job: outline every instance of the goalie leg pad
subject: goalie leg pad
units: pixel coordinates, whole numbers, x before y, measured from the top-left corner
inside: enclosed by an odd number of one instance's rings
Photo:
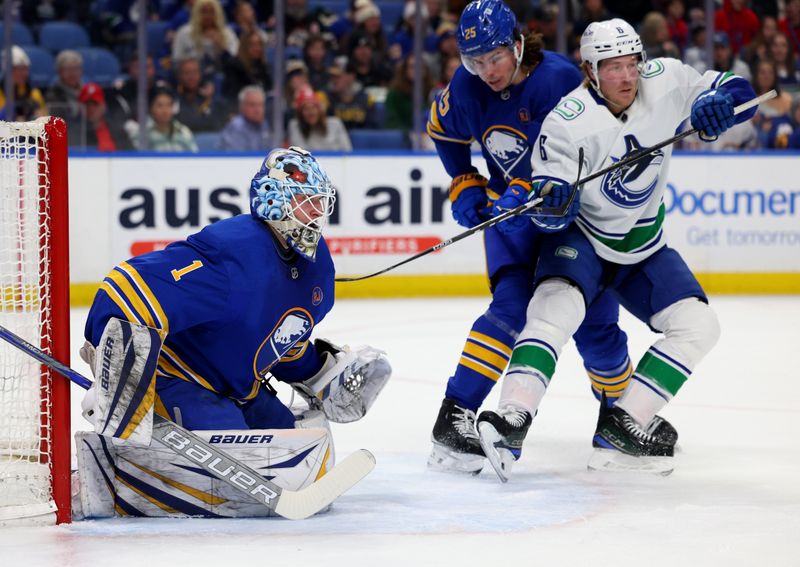
[[[93,373],[96,379],[95,384],[82,404],[86,418],[93,422],[97,433],[125,441],[132,444],[149,445],[152,432],[152,414],[155,397],[155,371],[163,339],[161,331],[112,317],[107,324],[94,355]],[[91,360],[93,354],[82,348],[82,356]]]
[[[312,407],[320,407],[330,421],[337,423],[346,423],[358,420],[365,415],[391,376],[391,366],[384,352],[369,346],[337,347],[322,339],[317,339],[316,346],[325,358],[322,368],[316,375],[303,382],[290,384],[307,399]]]
[[[248,498],[229,485],[210,476],[196,465],[156,442],[147,448],[128,445],[114,446],[106,439],[92,432],[80,432],[75,435],[78,452],[78,494],[73,500],[81,503],[82,515],[87,518],[120,516],[169,517],[259,517],[276,515],[269,509]],[[290,430],[244,430],[200,431],[195,433],[206,441],[230,454],[234,458],[250,466],[281,487],[293,491],[306,487],[323,475],[330,466],[330,436],[325,428]]]

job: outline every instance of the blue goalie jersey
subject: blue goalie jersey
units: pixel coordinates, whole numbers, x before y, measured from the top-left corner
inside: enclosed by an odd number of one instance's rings
[[[310,338],[313,327],[332,309],[334,294],[334,266],[325,241],[320,240],[314,263],[294,253],[288,257],[282,252],[266,224],[246,214],[214,223],[183,241],[171,244],[164,250],[133,258],[117,266],[104,280],[91,308],[85,328],[86,339],[96,346],[110,317],[116,317],[166,331],[166,337],[158,363],[157,377],[183,380],[199,385],[220,395],[239,400],[254,399],[263,378],[269,374],[288,382],[305,379],[319,371],[321,363]]]

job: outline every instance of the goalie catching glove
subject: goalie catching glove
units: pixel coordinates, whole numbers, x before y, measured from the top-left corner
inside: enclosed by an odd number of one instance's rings
[[[346,423],[355,421],[363,417],[372,405],[391,375],[391,367],[384,352],[369,346],[339,347],[323,339],[316,339],[315,346],[323,363],[321,369],[312,377],[302,382],[296,382],[291,384],[306,400],[312,408],[321,409],[329,420],[336,423]]]

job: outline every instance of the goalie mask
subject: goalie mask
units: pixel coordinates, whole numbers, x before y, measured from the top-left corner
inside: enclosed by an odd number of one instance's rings
[[[640,37],[629,23],[619,18],[591,23],[583,33],[580,43],[580,59],[591,67],[592,75],[589,79],[596,92],[603,97],[599,84],[599,63],[603,60],[628,55],[639,55],[638,69],[640,75],[646,61],[646,55]]]
[[[251,215],[268,223],[293,249],[306,258],[313,261],[322,232],[332,211],[335,200],[335,191],[327,175],[313,156],[304,149],[294,146],[287,149],[275,149],[267,156],[251,183],[250,192]]]
[[[517,33],[517,19],[511,9],[500,0],[474,0],[466,6],[460,17],[456,34],[456,39],[462,62],[467,71],[474,75],[478,74],[475,63],[475,58],[493,51],[499,47],[507,47],[513,54],[516,61],[516,69],[510,82],[513,82],[521,63],[524,50],[524,39],[522,35]],[[516,43],[518,38],[520,42],[520,47]]]

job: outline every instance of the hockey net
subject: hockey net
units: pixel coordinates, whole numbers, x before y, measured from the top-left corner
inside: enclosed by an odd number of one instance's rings
[[[62,119],[42,118],[28,123],[0,122],[0,324],[65,364],[69,364],[69,315],[66,127]],[[70,431],[69,382],[8,343],[0,339],[0,523],[39,523],[68,522],[70,518]]]

